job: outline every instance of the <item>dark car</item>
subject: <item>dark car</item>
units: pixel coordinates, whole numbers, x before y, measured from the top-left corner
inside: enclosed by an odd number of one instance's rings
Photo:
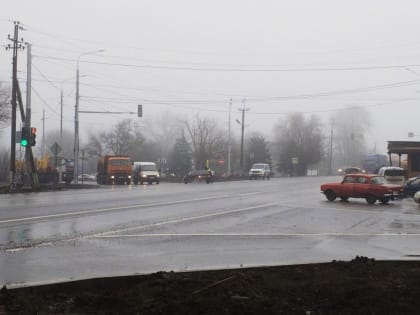
[[[213,182],[213,174],[211,171],[207,170],[197,170],[195,171],[190,171],[184,178],[184,182],[185,184],[195,182],[205,182],[208,184],[212,182]]]
[[[416,192],[419,191],[420,191],[420,175],[419,177],[415,177],[408,180],[403,189],[405,195],[412,197],[413,197]]]
[[[338,169],[338,174],[343,176],[349,174],[358,174],[365,173],[365,170],[362,169],[358,167],[354,167],[353,166],[349,167],[346,167]]]

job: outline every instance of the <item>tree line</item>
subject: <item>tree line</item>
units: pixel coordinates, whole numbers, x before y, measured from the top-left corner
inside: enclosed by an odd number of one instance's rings
[[[229,141],[225,125],[211,117],[199,113],[188,119],[177,117],[165,111],[159,118],[140,123],[131,119],[123,119],[101,132],[91,133],[85,138],[80,139],[81,150],[85,172],[95,173],[97,157],[109,154],[114,155],[129,155],[133,161],[156,161],[163,172],[182,177],[191,169],[202,169],[209,165],[218,175],[226,175],[227,171]],[[317,170],[319,174],[328,174],[331,170],[344,165],[360,165],[363,155],[367,153],[365,141],[365,136],[370,126],[370,119],[367,111],[361,108],[349,108],[333,112],[326,124],[317,115],[308,115],[301,113],[291,113],[279,119],[275,125],[271,134],[267,136],[257,132],[246,132],[243,159],[244,168],[241,173],[246,174],[253,163],[269,163],[273,170],[284,176],[302,176],[307,174],[309,170]],[[73,158],[73,132],[65,131],[59,140],[59,130],[47,131],[43,153],[48,154],[48,148],[56,141],[62,148],[61,156]],[[10,125],[10,95],[8,87],[0,85],[0,129]],[[231,171],[233,175],[240,174],[240,135],[231,135]],[[8,175],[9,159],[8,150],[3,147],[0,151],[0,180],[5,180]],[[41,144],[39,139],[37,143],[38,156]]]

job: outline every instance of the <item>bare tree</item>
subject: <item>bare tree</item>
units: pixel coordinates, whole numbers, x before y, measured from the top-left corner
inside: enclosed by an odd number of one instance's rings
[[[144,121],[143,124],[142,130],[145,135],[147,140],[144,144],[146,147],[150,147],[147,151],[142,153],[143,157],[145,154],[150,156],[156,154],[159,165],[163,170],[169,166],[167,164],[172,154],[172,150],[176,142],[176,139],[181,136],[184,126],[182,121],[170,112],[166,111],[154,119]]]
[[[278,171],[291,175],[305,175],[309,166],[318,163],[321,159],[323,155],[323,147],[322,126],[319,120],[315,115],[305,120],[304,116],[298,113],[289,115],[286,119],[279,121],[276,127],[276,141],[278,148],[279,155],[278,166]]]
[[[0,183],[3,182],[7,182],[9,176],[10,160],[10,150],[6,150],[2,149],[0,151]]]
[[[271,156],[268,148],[268,144],[264,136],[257,133],[254,133],[248,141],[248,152],[246,160],[246,166],[248,170],[253,163],[266,163],[271,165]]]
[[[113,130],[100,134],[100,141],[104,144],[105,148],[109,153],[117,155],[129,155],[137,152],[139,147],[141,147],[144,141],[143,137],[137,124],[133,123],[132,119],[124,119],[116,124]]]
[[[11,105],[10,101],[11,99],[11,92],[8,86],[7,86],[1,82],[0,83],[0,128],[4,128],[7,124],[10,119]]]
[[[215,159],[222,155],[224,150],[224,142],[223,131],[218,126],[215,120],[208,118],[202,118],[198,115],[196,115],[192,122],[184,121],[191,142],[192,154],[196,168],[204,168],[206,159],[207,160]]]
[[[333,136],[333,150],[334,164],[339,167],[342,166],[361,166],[361,162],[366,151],[365,135],[371,127],[371,119],[368,111],[359,107],[357,108],[349,108],[338,111],[332,116]]]

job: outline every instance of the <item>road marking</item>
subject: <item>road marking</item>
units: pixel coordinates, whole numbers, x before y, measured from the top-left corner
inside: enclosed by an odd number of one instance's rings
[[[90,237],[98,237],[110,234],[114,234],[119,233],[126,232],[138,229],[143,229],[153,227],[157,227],[172,224],[182,223],[205,218],[209,218],[219,216],[235,213],[253,210],[273,206],[278,204],[275,203],[271,203],[269,204],[265,204],[238,209],[230,210],[214,213],[197,216],[186,218],[179,219],[160,222],[154,223],[147,225],[142,225],[134,227],[127,228],[111,231],[96,233]]]
[[[190,221],[199,219],[212,217],[234,213],[253,210],[271,206],[278,205],[274,203],[270,204],[266,204],[243,208],[220,212],[204,215],[186,218],[176,220],[172,220],[145,225],[128,228],[105,232],[91,234],[75,237],[64,239],[60,239],[52,241],[35,244],[30,246],[26,246],[10,248],[6,248],[4,252],[16,252],[25,250],[30,248],[39,247],[46,247],[51,246],[59,242],[70,242],[80,240],[86,238],[105,238],[107,234],[112,234],[130,231],[131,230],[142,229],[178,223]]]
[[[420,233],[330,233],[325,233],[167,233],[145,234],[132,234],[110,235],[95,235],[96,238],[120,238],[163,237],[299,237],[308,236],[312,237],[317,236],[344,237],[363,237],[398,236],[420,236]]]
[[[259,194],[262,192],[252,192],[250,193],[246,193],[235,195],[218,195],[209,197],[189,199],[182,200],[169,202],[162,202],[146,204],[142,204],[126,206],[118,207],[97,209],[82,211],[71,212],[67,212],[56,214],[37,216],[29,217],[14,219],[1,220],[0,224],[5,223],[12,223],[24,221],[31,221],[35,220],[44,219],[64,217],[72,216],[82,214],[88,214],[114,211],[130,209],[151,207],[155,206],[159,206],[174,205],[184,203],[189,203],[193,202],[210,200],[226,198],[233,198],[238,197],[249,196]]]

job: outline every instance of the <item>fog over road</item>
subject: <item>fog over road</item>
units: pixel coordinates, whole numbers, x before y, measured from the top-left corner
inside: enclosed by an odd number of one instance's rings
[[[410,199],[392,202],[388,205],[368,205],[364,199],[352,199],[348,202],[328,202],[319,190],[319,184],[330,181],[338,181],[340,177],[308,177],[304,178],[281,178],[262,181],[217,182],[213,184],[187,184],[163,183],[157,185],[104,186],[97,189],[73,190],[53,192],[4,195],[0,197],[0,284],[10,286],[35,284],[107,276],[141,274],[159,271],[177,271],[320,262],[336,259],[348,260],[360,255],[383,259],[415,259],[420,256],[420,208]]]

